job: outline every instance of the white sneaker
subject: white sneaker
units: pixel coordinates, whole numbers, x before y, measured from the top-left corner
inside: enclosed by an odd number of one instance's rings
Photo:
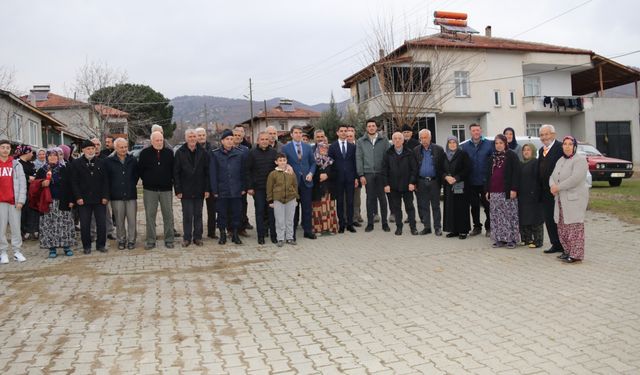
[[[6,252],[2,252],[0,255],[0,264],[8,264],[9,262],[8,256]]]
[[[26,261],[26,259],[21,252],[15,252],[14,255],[14,260],[18,262],[22,262]]]

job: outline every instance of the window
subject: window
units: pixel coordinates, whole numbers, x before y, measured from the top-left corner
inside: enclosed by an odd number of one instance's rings
[[[22,116],[15,114],[13,116],[13,130],[15,137],[15,141],[22,142],[23,137],[22,124]]]
[[[542,124],[538,123],[527,123],[526,128],[526,135],[532,137],[538,137],[539,135],[539,129],[541,128]]]
[[[28,143],[32,145],[37,146],[40,144],[39,141],[38,133],[39,128],[38,123],[34,122],[36,121],[29,120],[28,126],[28,130],[29,136]]]
[[[358,92],[359,102],[362,102],[370,98],[369,81],[367,80],[363,80],[365,81],[360,81],[358,84]]]
[[[287,127],[287,120],[280,120],[279,122],[280,130],[288,130]]]
[[[535,77],[531,76],[533,77],[525,77],[524,80],[524,96],[541,96],[540,77]]]
[[[465,125],[452,125],[452,135],[456,136],[458,139],[459,143],[461,143],[466,140],[465,135]]]
[[[427,66],[422,66],[400,67],[394,66],[396,67],[391,67],[386,77],[388,81],[387,87],[393,88],[393,92],[429,92],[430,88],[430,68]]]
[[[374,75],[370,80],[370,91],[371,97],[374,97],[381,94],[380,84],[379,83],[379,79],[377,75]]]
[[[515,90],[510,90],[509,93],[509,103],[510,107],[516,107],[516,95]]]
[[[494,104],[495,107],[500,107],[501,105],[501,99],[500,90],[494,90],[493,96]]]
[[[469,71],[454,71],[455,97],[470,97],[469,90]]]

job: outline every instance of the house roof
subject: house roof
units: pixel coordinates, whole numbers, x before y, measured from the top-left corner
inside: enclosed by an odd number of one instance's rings
[[[640,81],[640,70],[620,64],[614,61],[599,55],[595,54],[591,57],[593,68],[587,70],[572,74],[571,78],[572,84],[572,95],[584,95],[615,87],[621,86],[630,83]],[[600,77],[602,77],[602,86],[600,86]]]
[[[524,41],[519,40],[466,34],[462,35],[457,35],[437,33],[429,36],[414,39],[406,41],[399,47],[375,63],[388,62],[393,61],[399,57],[411,47],[421,47],[426,48],[437,47],[446,48],[477,49],[531,52],[594,55],[592,51],[548,44]],[[373,64],[372,64],[350,76],[344,80],[343,88],[349,88],[353,83],[371,76],[373,71]]]
[[[50,115],[35,107],[28,102],[10,92],[4,90],[0,90],[0,96],[6,97],[8,99],[34,113],[40,117],[46,122],[50,123],[55,129],[59,130],[66,127],[66,125]]]
[[[52,93],[47,93],[47,100],[36,101],[35,103],[36,107],[44,109],[55,109],[76,108],[89,107],[90,104]],[[104,117],[128,117],[128,113],[115,108],[100,104],[95,104],[94,109]],[[25,101],[30,102],[29,95],[20,97]]]
[[[319,118],[321,115],[321,113],[316,111],[305,109],[300,108],[296,108],[292,111],[284,111],[281,106],[277,106],[267,111],[266,117],[264,111],[259,112],[256,116],[253,117],[253,120],[256,121],[267,118],[268,120],[289,119],[304,119],[308,118],[310,119]],[[241,123],[244,124],[248,124],[251,122],[251,118]]]
[[[128,117],[129,113],[119,110],[115,108],[100,104],[97,104],[93,107],[104,117]]]

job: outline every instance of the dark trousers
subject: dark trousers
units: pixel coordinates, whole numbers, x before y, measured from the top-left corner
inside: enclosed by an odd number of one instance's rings
[[[86,204],[78,206],[81,231],[81,238],[83,249],[91,249],[91,226],[92,216],[95,220],[96,226],[96,249],[104,249],[106,245],[106,205],[100,204]]]
[[[198,240],[202,240],[203,228],[203,220],[202,216],[203,208],[203,199],[185,199],[181,199],[183,218],[183,240],[187,241]]]
[[[208,215],[207,222],[207,235],[214,235],[216,226],[216,199],[212,194],[205,200],[206,204],[207,214]]]
[[[440,184],[438,179],[433,179],[429,180],[419,177],[418,182],[418,190],[416,193],[418,210],[420,221],[424,224],[425,228],[430,229],[431,227],[431,215],[433,215],[433,229],[441,229],[440,189]],[[431,213],[429,211],[431,207]]]
[[[24,205],[22,209],[21,216],[21,230],[22,234],[31,234],[35,233],[39,231],[39,219],[40,215],[39,212],[33,209],[28,206],[28,200]]]
[[[242,213],[241,226],[241,230],[246,230],[249,224],[249,219],[247,215],[248,207],[248,198],[246,193],[242,198]]]
[[[254,199],[254,203],[256,223],[256,229],[258,238],[264,238],[266,234],[266,229],[268,228],[272,239],[276,238],[275,221],[273,209],[268,205],[266,190],[262,190],[256,189],[253,197]]]
[[[230,218],[230,229],[235,230],[239,230],[242,219],[242,197],[232,198],[222,198],[218,197],[216,202],[218,226],[221,232],[226,230],[227,226],[227,214]]]
[[[387,224],[387,198],[385,194],[382,179],[382,175],[377,173],[371,173],[369,174],[365,174],[366,183],[365,187],[366,193],[366,198],[367,220],[368,224],[373,224],[374,220],[374,216],[377,212],[378,202],[380,206],[381,220],[382,224]]]
[[[304,181],[299,179],[298,184],[298,190],[300,198],[300,205],[297,206],[294,217],[294,240],[295,238],[295,233],[297,229],[298,223],[301,222],[303,228],[304,234],[313,234],[312,219],[312,187],[307,187],[304,183]],[[300,211],[303,213],[300,216]]]
[[[340,228],[353,225],[354,204],[354,180],[337,182],[334,188],[335,189],[337,205],[337,215]],[[345,215],[345,209],[346,211],[346,218]]]
[[[415,209],[413,203],[413,192],[407,191],[402,192],[391,190],[390,197],[390,202],[391,210],[395,217],[396,228],[403,228],[402,204],[403,200],[409,221],[410,228],[414,229],[416,228],[415,213]]]
[[[469,190],[470,194],[469,196],[470,198],[471,214],[474,228],[482,228],[482,224],[480,220],[480,205],[482,205],[486,217],[484,225],[485,226],[485,230],[490,231],[490,213],[489,202],[485,196],[485,190],[484,186],[480,185],[472,185]]]
[[[542,202],[544,213],[544,220],[552,247],[559,250],[563,250],[563,246],[560,242],[557,229],[557,225],[554,219],[555,201],[553,195],[547,192],[543,192]]]

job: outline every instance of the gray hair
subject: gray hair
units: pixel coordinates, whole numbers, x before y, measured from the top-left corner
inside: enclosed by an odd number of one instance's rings
[[[163,134],[163,130],[162,126],[158,125],[159,124],[155,124],[151,126],[151,133],[156,132],[161,132],[159,133]]]
[[[189,135],[190,134],[196,134],[196,131],[193,129],[189,129],[185,130],[185,137]]]
[[[431,135],[431,131],[428,129],[421,129],[418,134],[419,138],[422,134],[426,134],[425,133],[429,135],[430,137]]]
[[[266,127],[265,131],[275,130],[277,133],[277,130],[275,126],[270,125]]]
[[[125,142],[125,145],[126,143],[128,147],[128,141],[125,139],[121,137],[119,137],[117,138],[113,141],[113,145],[116,146],[119,144],[117,143]]]
[[[163,138],[163,133],[159,131],[155,131],[151,133],[150,138],[152,141],[154,137],[155,136],[153,135],[158,136],[158,135]]]
[[[314,136],[320,133],[324,133],[323,134],[326,132],[322,129],[316,129],[314,132]]]
[[[540,127],[539,132],[543,130],[544,129],[548,129],[551,133],[555,134],[556,132],[555,127],[553,125],[549,124],[545,124]]]
[[[198,133],[205,133],[206,135],[206,129],[202,127],[199,127],[195,129],[195,132]]]

